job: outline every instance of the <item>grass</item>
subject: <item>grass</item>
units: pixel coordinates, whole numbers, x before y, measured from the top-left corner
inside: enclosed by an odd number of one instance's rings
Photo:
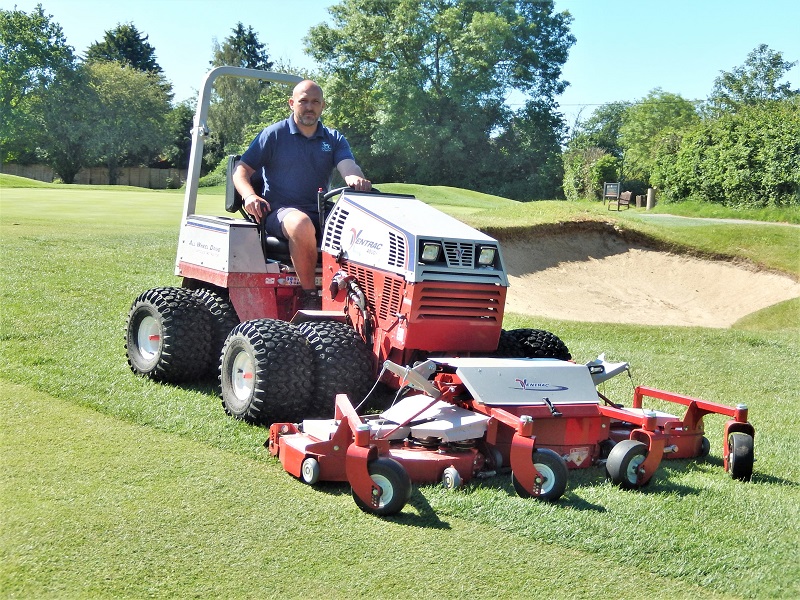
[[[747,403],[756,429],[756,470],[752,484],[732,481],[721,469],[722,417],[709,418],[706,427],[713,451],[706,461],[667,461],[646,490],[629,494],[606,483],[599,468],[572,472],[567,493],[556,506],[518,498],[504,476],[449,493],[432,485],[416,489],[410,505],[397,517],[382,520],[360,513],[345,486],[327,485],[312,489],[291,478],[262,446],[267,431],[226,418],[211,383],[183,386],[157,385],[131,375],[122,349],[125,318],[132,299],[149,287],[178,284],[172,273],[182,199],[181,193],[64,186],[12,188],[5,183],[0,196],[0,344],[0,588],[6,597],[37,598],[140,597],[396,597],[400,596],[520,598],[543,592],[554,598],[638,597],[797,597],[800,593],[797,542],[800,537],[800,466],[792,459],[800,445],[798,305],[794,300],[751,315],[729,330],[580,323],[508,315],[504,326],[549,328],[567,342],[576,360],[585,361],[600,353],[632,362],[634,381],[729,404]],[[605,216],[589,208],[554,202],[492,208],[493,201],[473,195],[466,204],[470,218],[517,210],[522,220],[544,223]],[[606,394],[628,402],[631,383],[621,377],[606,383]],[[199,209],[217,213],[222,200],[212,194],[198,199]],[[674,224],[642,223],[667,239],[675,237]],[[695,228],[701,241],[722,255],[705,229]],[[453,190],[424,191],[453,203]],[[612,216],[620,226],[637,227],[636,218]],[[751,226],[741,224],[740,236],[746,244]],[[792,238],[774,237],[773,243],[792,243]]]

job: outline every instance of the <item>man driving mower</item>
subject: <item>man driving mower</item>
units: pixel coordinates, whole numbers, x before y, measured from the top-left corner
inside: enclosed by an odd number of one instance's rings
[[[324,126],[320,120],[325,105],[322,88],[313,81],[305,80],[296,85],[288,102],[293,113],[287,118],[263,129],[242,156],[233,174],[233,182],[242,199],[245,211],[264,224],[267,234],[288,240],[291,258],[303,291],[300,309],[320,309],[320,300],[315,283],[315,271],[317,263],[317,250],[321,236],[317,199],[318,190],[328,190],[333,167],[337,169],[348,186],[358,191],[370,191],[371,184],[355,161],[348,142],[339,131]]]

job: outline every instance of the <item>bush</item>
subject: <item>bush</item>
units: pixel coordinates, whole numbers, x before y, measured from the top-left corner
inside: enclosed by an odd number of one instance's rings
[[[604,182],[619,181],[620,160],[598,147],[581,147],[567,150],[563,155],[564,174],[563,185],[564,194],[567,200],[578,200],[582,198],[590,198],[599,199],[602,194],[602,186]]]
[[[212,171],[199,179],[198,186],[201,187],[211,187],[223,185],[223,187],[226,183],[227,156],[219,161]]]
[[[735,113],[729,113],[695,126],[682,137],[676,155],[667,151],[659,152],[653,174],[653,183],[658,186],[667,200],[676,201],[688,198],[721,204],[730,207],[755,208],[767,206],[787,206],[800,204],[800,97],[788,100],[762,102],[755,105],[743,106]]]

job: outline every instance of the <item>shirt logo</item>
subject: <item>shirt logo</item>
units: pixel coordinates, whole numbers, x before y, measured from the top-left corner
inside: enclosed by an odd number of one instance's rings
[[[322,142],[321,149],[324,152],[332,152],[332,148],[330,144],[327,142]]]

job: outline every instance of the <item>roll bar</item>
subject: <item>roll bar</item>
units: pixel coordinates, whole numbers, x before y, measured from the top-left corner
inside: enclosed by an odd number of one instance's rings
[[[214,82],[219,76],[231,76],[235,77],[257,79],[271,82],[293,84],[299,83],[303,78],[294,75],[232,66],[223,66],[212,69],[204,76],[198,98],[198,102],[191,133],[192,138],[189,165],[184,202],[183,216],[184,220],[195,212],[196,202],[205,137],[210,133],[206,123],[211,99],[211,89]]]

